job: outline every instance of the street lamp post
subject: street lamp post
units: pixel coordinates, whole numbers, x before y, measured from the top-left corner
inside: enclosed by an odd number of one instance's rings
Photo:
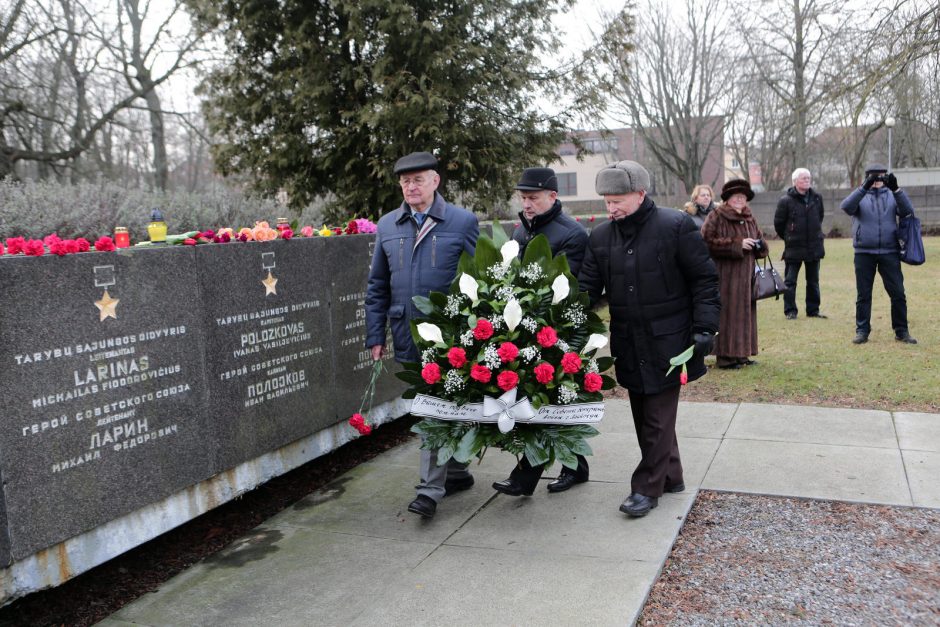
[[[894,117],[889,117],[885,119],[885,126],[887,127],[888,145],[888,159],[887,166],[889,171],[893,170],[892,169],[892,130],[895,125],[896,121]]]

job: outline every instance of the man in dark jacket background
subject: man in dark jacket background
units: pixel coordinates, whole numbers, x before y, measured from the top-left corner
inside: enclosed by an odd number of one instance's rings
[[[471,212],[446,202],[437,191],[440,181],[437,158],[426,152],[416,152],[403,157],[396,162],[393,172],[398,175],[404,201],[400,207],[382,216],[378,223],[374,253],[369,275],[365,305],[367,333],[366,344],[375,360],[381,359],[385,349],[387,322],[391,327],[395,357],[398,362],[416,362],[420,357],[411,335],[410,321],[422,316],[412,300],[413,295],[427,296],[430,291],[447,292],[455,277],[460,256],[465,251],[473,255],[479,230],[477,219]],[[471,487],[475,481],[465,465],[452,459],[445,465],[437,466],[437,450],[422,450],[419,482],[416,498],[407,506],[410,512],[429,518],[435,514],[437,504],[446,494]]]
[[[807,317],[827,318],[819,312],[821,299],[819,283],[820,260],[825,256],[822,227],[824,208],[822,197],[811,187],[812,179],[810,171],[804,168],[797,168],[791,175],[793,186],[779,199],[774,219],[774,226],[777,234],[784,242],[785,279],[784,312],[787,319],[796,319],[798,314],[796,302],[796,286],[801,266],[805,266],[806,291],[805,296],[805,312]]]
[[[875,272],[880,273],[891,303],[891,318],[896,340],[910,344],[917,344],[908,329],[907,308],[900,257],[900,248],[897,237],[897,219],[911,215],[913,211],[912,204],[904,191],[900,189],[896,178],[883,164],[872,164],[867,167],[863,184],[842,201],[841,207],[852,219],[853,244],[855,251],[854,262],[857,291],[856,314],[856,335],[852,342],[858,345],[867,342],[871,331],[871,302]]]
[[[687,213],[658,208],[646,194],[651,182],[648,171],[634,161],[621,161],[601,169],[596,176],[596,192],[604,197],[610,221],[592,230],[579,276],[580,289],[587,291],[593,304],[605,291],[609,302],[611,349],[618,383],[627,389],[642,457],[631,478],[631,492],[619,509],[632,517],[645,516],[664,492],[682,492],[685,487],[675,428],[680,388],[680,367],[666,376],[670,359],[695,344],[694,354],[687,364],[689,381],[705,374],[704,356],[710,353],[719,324],[720,305],[717,270],[698,229]]]
[[[535,167],[525,169],[515,189],[520,193],[522,210],[519,214],[520,223],[511,236],[519,245],[521,258],[530,241],[538,235],[543,235],[547,238],[553,255],[565,254],[572,276],[578,276],[588,238],[586,230],[575,220],[562,212],[562,204],[557,198],[557,176],[552,168]],[[501,493],[516,496],[532,494],[544,469],[543,465],[531,467],[524,455],[508,479],[493,483],[493,488]],[[586,482],[589,477],[589,468],[585,456],[577,455],[578,465],[576,471],[563,466],[558,478],[547,485],[548,492],[562,492],[579,483]]]

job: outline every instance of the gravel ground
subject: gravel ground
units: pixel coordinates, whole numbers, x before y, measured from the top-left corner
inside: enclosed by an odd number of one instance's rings
[[[856,504],[701,491],[640,617],[640,625],[829,624],[834,625],[940,625],[940,510]]]

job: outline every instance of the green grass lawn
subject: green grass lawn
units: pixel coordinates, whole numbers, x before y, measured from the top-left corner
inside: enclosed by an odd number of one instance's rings
[[[903,265],[910,331],[920,344],[908,345],[895,341],[890,319],[890,303],[879,276],[875,280],[872,308],[872,329],[868,344],[856,345],[850,343],[855,334],[855,283],[851,240],[846,238],[826,240],[826,257],[821,264],[820,277],[822,301],[821,310],[829,319],[806,318],[804,314],[805,285],[802,271],[797,289],[797,303],[801,313],[796,320],[785,320],[782,300],[765,300],[758,303],[759,352],[757,365],[739,370],[720,370],[714,367],[714,357],[707,358],[710,369],[705,377],[688,385],[682,392],[682,400],[729,402],[757,402],[933,412],[940,412],[940,307],[936,290],[940,282],[940,237],[929,237],[924,240],[928,263],[919,267]],[[782,241],[770,241],[772,260],[783,275],[783,261],[777,261],[782,251]]]

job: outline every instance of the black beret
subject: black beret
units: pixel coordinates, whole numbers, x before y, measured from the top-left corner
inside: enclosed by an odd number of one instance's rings
[[[394,167],[394,173],[398,175],[409,172],[431,170],[437,170],[439,165],[437,160],[431,153],[425,152],[414,152],[397,160]]]
[[[543,190],[558,191],[558,181],[554,170],[550,168],[536,167],[524,169],[520,179],[515,188],[516,190],[527,191],[538,191]]]
[[[743,179],[733,179],[728,181],[723,185],[720,196],[723,201],[727,201],[732,196],[736,194],[744,194],[748,200],[752,200],[754,197],[754,193],[748,181]]]
[[[866,167],[865,172],[866,176],[870,173],[885,173],[889,170],[886,166],[880,163],[871,163]]]

